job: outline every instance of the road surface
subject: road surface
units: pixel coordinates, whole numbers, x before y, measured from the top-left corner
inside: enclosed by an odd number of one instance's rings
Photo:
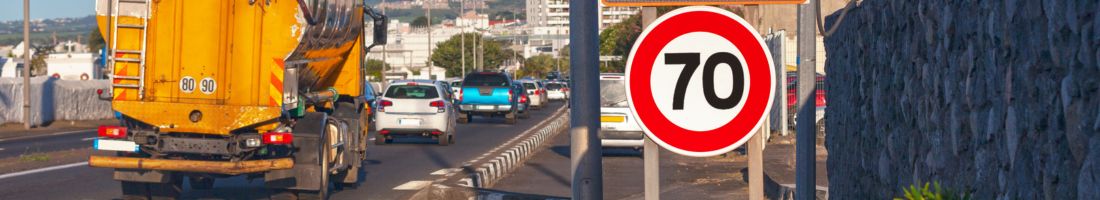
[[[463,163],[478,157],[545,120],[554,112],[560,110],[563,104],[557,102],[541,110],[533,112],[530,119],[520,120],[514,125],[504,124],[502,119],[475,118],[473,124],[459,124],[456,144],[449,146],[437,146],[432,139],[398,139],[393,144],[383,145],[372,145],[368,148],[367,159],[364,164],[366,174],[360,185],[334,191],[332,199],[403,199],[413,195],[422,184],[441,177],[430,173],[445,169],[461,167]],[[121,195],[119,183],[111,178],[112,169],[93,168],[78,164],[71,167],[37,172],[0,175],[0,199],[117,199]],[[185,187],[183,199],[267,199],[270,191],[263,187],[263,181],[259,179],[250,181],[242,177],[218,179],[213,190],[198,191]],[[90,142],[83,139],[95,136],[94,129],[86,132],[37,137],[26,139],[0,141],[0,148],[57,150],[90,146]],[[12,153],[2,150],[0,156],[18,156],[20,152]]]

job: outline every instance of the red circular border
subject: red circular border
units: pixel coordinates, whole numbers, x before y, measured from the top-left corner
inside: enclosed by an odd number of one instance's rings
[[[737,143],[750,133],[765,115],[772,93],[773,81],[769,59],[754,32],[734,19],[719,13],[704,11],[688,11],[669,18],[658,24],[641,40],[630,61],[631,69],[629,90],[631,94],[633,106],[639,118],[652,135],[668,145],[686,151],[699,153],[717,151]],[[744,106],[734,119],[719,128],[707,131],[694,131],[683,128],[671,122],[656,106],[650,86],[650,80],[655,58],[668,43],[679,36],[693,32],[709,32],[722,37],[734,44],[741,52],[747,65],[750,84]]]

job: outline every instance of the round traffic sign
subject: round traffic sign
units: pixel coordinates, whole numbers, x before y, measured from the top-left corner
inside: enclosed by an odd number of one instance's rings
[[[642,33],[632,49],[626,68],[627,95],[632,114],[638,118],[639,123],[649,138],[663,147],[679,154],[698,157],[718,155],[737,148],[755,134],[770,109],[775,91],[776,80],[770,53],[759,34],[743,19],[726,10],[705,6],[695,6],[677,9],[658,18]]]

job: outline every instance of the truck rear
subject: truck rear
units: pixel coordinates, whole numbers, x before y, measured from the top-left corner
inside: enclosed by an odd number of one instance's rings
[[[492,72],[476,72],[466,76],[461,85],[461,89],[457,96],[460,111],[458,119],[458,123],[468,123],[473,115],[480,115],[488,117],[501,116],[505,117],[505,122],[509,124],[514,124],[516,120],[516,97],[515,92],[512,88],[512,82],[508,75],[502,73]]]
[[[115,169],[113,177],[121,182],[124,199],[173,198],[179,195],[183,178],[188,180],[195,189],[209,189],[217,177],[244,176],[250,179],[263,179],[267,186],[278,190],[278,195],[326,197],[330,182],[355,184],[357,180],[365,150],[369,104],[360,98],[364,84],[364,56],[367,51],[364,22],[373,22],[376,28],[373,45],[385,42],[385,17],[375,13],[356,0],[240,1],[194,1],[172,0],[148,1],[118,0],[96,0],[97,20],[108,50],[108,66],[112,87],[101,94],[121,116],[121,125],[100,127],[95,150],[116,152],[113,156],[94,155],[89,158],[89,166]]]

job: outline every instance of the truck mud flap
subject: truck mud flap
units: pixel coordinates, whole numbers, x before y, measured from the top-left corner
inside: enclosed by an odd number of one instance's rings
[[[293,145],[296,150],[294,154],[294,167],[290,169],[280,170],[275,170],[265,173],[265,186],[272,188],[276,188],[302,190],[320,190],[320,185],[321,169],[320,165],[321,161],[321,144],[325,122],[328,117],[326,113],[316,112],[305,113],[303,118],[299,119],[293,131],[294,138]]]

